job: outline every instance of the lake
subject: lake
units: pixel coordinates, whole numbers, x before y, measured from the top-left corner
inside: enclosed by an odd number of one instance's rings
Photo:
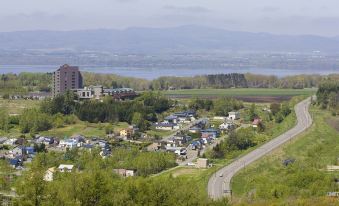
[[[275,75],[281,77],[290,75],[305,74],[320,74],[324,75],[332,73],[339,73],[338,69],[328,70],[322,70],[318,71],[312,70],[284,69],[273,69],[263,68],[231,69],[223,68],[203,69],[199,68],[195,69],[190,68],[188,69],[170,69],[148,68],[121,68],[109,66],[88,66],[84,65],[79,67],[81,71],[100,73],[115,74],[123,76],[134,77],[142,78],[151,80],[163,76],[173,76],[188,77],[198,75],[212,74],[229,73],[250,73],[270,75]],[[7,73],[15,73],[17,74],[23,72],[42,72],[42,73],[55,71],[60,65],[0,65],[0,74]]]

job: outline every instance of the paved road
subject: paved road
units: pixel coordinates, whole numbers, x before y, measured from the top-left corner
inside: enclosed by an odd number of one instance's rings
[[[293,138],[311,126],[312,122],[311,116],[308,111],[310,103],[310,98],[309,98],[295,105],[295,111],[297,118],[297,124],[295,127],[276,138],[270,141],[230,164],[221,169],[214,174],[212,176],[209,180],[208,187],[208,193],[210,197],[214,199],[218,199],[224,196],[230,196],[231,187],[230,183],[233,176],[239,171],[246,166],[252,163]]]

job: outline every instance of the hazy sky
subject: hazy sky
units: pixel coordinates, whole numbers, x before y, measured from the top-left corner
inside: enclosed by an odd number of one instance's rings
[[[54,30],[63,30],[109,28],[146,27],[164,27],[193,24],[235,30],[258,32],[266,32],[286,34],[314,34],[331,36],[339,35],[339,0],[0,0],[0,31],[29,30],[43,29]]]

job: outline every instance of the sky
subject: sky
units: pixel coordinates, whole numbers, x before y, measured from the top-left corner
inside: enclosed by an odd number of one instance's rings
[[[110,29],[122,29],[132,27],[172,27],[184,25],[200,25],[231,30],[255,32],[266,32],[278,34],[292,34],[290,35],[309,34],[327,36],[335,36],[339,35],[339,0],[0,0],[0,31],[43,30],[66,30],[97,29],[101,28]]]

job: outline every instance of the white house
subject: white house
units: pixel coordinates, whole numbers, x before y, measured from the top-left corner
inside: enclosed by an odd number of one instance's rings
[[[221,123],[223,124],[219,125],[219,129],[222,130],[231,130],[235,129],[236,125],[235,127],[235,124],[227,122],[228,123]]]
[[[11,146],[15,145],[15,143],[17,139],[16,138],[12,138],[7,140],[2,144],[5,145]]]
[[[74,148],[78,146],[78,141],[74,139],[67,139],[65,140],[60,140],[59,146],[62,147],[70,148]]]
[[[71,165],[61,164],[58,168],[59,171],[62,172],[72,172],[72,171],[74,167],[74,165]]]
[[[180,129],[179,125],[171,123],[157,123],[156,125],[155,123],[155,128],[158,130],[176,130]]]
[[[228,119],[233,120],[241,119],[240,118],[240,112],[236,111],[232,112],[229,112],[228,114],[228,116],[229,114]]]
[[[56,167],[51,167],[53,168],[49,168],[45,173],[43,180],[46,181],[50,182],[53,181],[53,178],[55,171],[56,173],[55,168]]]
[[[114,169],[113,171],[123,177],[131,177],[136,175],[136,171],[135,170],[123,169]]]

